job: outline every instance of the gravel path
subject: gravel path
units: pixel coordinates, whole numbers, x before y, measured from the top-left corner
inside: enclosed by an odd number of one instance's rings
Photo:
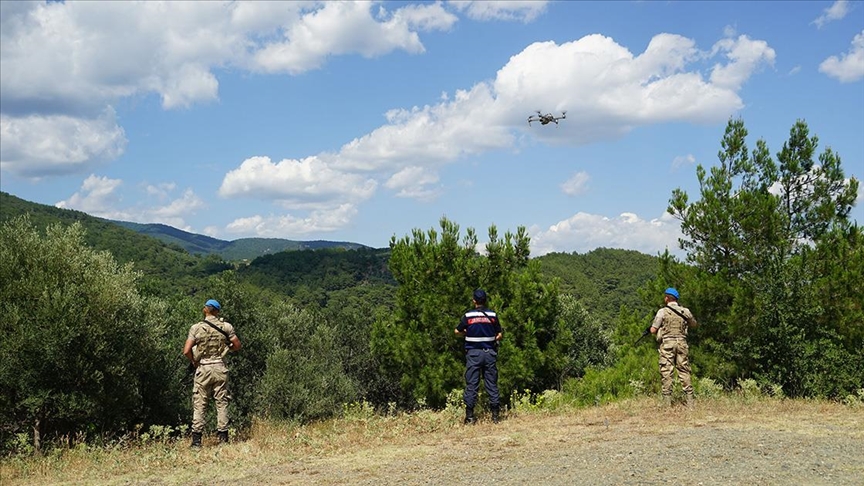
[[[424,484],[588,485],[655,484],[864,485],[864,410],[839,416],[813,416],[812,410],[784,411],[773,417],[768,410],[754,416],[715,416],[709,411],[677,411],[674,416],[680,427],[658,419],[602,409],[572,415],[512,417],[498,425],[487,422],[442,433],[406,439],[407,443],[357,448],[349,453],[306,459],[249,470],[229,483],[381,485]]]

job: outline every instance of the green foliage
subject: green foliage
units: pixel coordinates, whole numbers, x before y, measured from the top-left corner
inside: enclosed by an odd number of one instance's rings
[[[372,285],[387,286],[395,284],[387,268],[387,250],[356,249],[355,250],[333,249],[308,250],[278,253],[257,258],[247,266],[238,269],[238,273],[243,280],[257,286],[292,296],[302,305],[326,306],[330,293],[355,287]]]
[[[120,267],[108,253],[92,250],[84,243],[84,231],[80,223],[69,227],[54,225],[48,227],[43,238],[26,216],[5,222],[0,229],[0,347],[0,414],[4,435],[34,428],[37,440],[75,431],[109,433],[150,418],[147,376],[158,374],[159,361],[150,351],[164,336],[164,327],[139,310],[146,307],[136,288],[137,275],[129,265]]]
[[[658,258],[631,250],[599,248],[583,254],[550,253],[536,258],[544,275],[549,278],[557,278],[560,283],[560,293],[573,295],[595,320],[606,323],[605,327],[610,328],[621,308],[638,309],[644,305],[636,291],[656,277],[658,269]]]
[[[681,220],[683,237],[680,242],[696,272],[685,271],[668,257],[661,265],[661,276],[655,285],[678,284],[684,302],[704,324],[697,332],[705,373],[729,385],[742,378],[781,385],[787,396],[839,397],[847,393],[864,380],[860,356],[864,341],[861,328],[864,291],[859,283],[864,272],[864,241],[861,230],[847,219],[857,194],[858,180],[845,178],[838,155],[828,148],[815,160],[818,140],[803,121],[797,121],[774,162],[764,141],[760,140],[751,154],[746,145],[747,132],[741,120],[729,120],[719,156],[719,164],[707,172],[701,165],[697,169],[701,198],[691,204],[685,191],[674,190],[668,211]]]
[[[439,234],[434,228],[425,233],[415,228],[410,238],[391,239],[390,269],[398,284],[394,310],[376,321],[372,334],[372,351],[381,361],[384,374],[401,385],[402,394],[399,398],[405,406],[424,401],[434,407],[442,407],[450,390],[464,386],[464,342],[452,333],[463,312],[470,307],[472,290],[482,286],[490,296],[489,306],[499,313],[505,336],[499,350],[499,386],[504,397],[513,389],[543,389],[558,382],[567,349],[559,340],[557,289],[555,283],[543,284],[537,263],[529,261],[529,240],[523,228],[500,239],[494,226],[490,228],[485,257],[476,252],[477,239],[474,230],[469,228],[460,243],[459,226],[442,217]]]
[[[342,411],[342,405],[358,398],[355,383],[345,374],[341,356],[338,352],[336,329],[309,311],[302,311],[289,305],[277,305],[268,310],[268,340],[271,351],[267,354],[266,371],[256,389],[259,410],[267,416],[282,419],[288,418],[304,421],[330,417]]]
[[[110,221],[90,216],[82,212],[37,204],[0,192],[0,222],[27,215],[34,227],[41,229],[54,224],[71,225],[77,223],[83,228],[83,242],[97,251],[108,251],[119,264],[134,263],[140,274],[136,282],[142,295],[155,295],[165,297],[187,294],[197,287],[200,279],[227,269],[228,265],[217,256],[199,257],[192,256],[180,247],[166,244],[153,238],[143,236]]]

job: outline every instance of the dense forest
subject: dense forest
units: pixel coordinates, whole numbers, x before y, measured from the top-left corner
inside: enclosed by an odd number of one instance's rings
[[[656,350],[646,341],[633,345],[662,301],[662,289],[674,285],[702,325],[690,337],[697,396],[702,382],[733,388],[739,380],[753,379],[767,390],[793,397],[841,398],[858,390],[864,380],[864,234],[849,218],[859,183],[844,176],[839,155],[828,149],[817,155],[818,140],[802,121],[795,124],[781,150],[773,157],[762,139],[751,153],[743,121],[730,119],[715,166],[698,168],[700,193],[693,197],[678,189],[670,195],[668,212],[681,221],[686,259],[602,247],[584,254],[554,253],[532,258],[525,227],[500,234],[495,226],[488,228],[481,248],[476,231],[444,218],[436,228],[417,229],[380,249],[330,241],[273,252],[245,261],[217,254],[218,239],[158,229],[199,247],[199,252],[148,234],[152,227],[136,229],[78,212],[34,204],[0,192],[0,381],[0,450],[11,451],[24,440],[36,446],[72,436],[102,442],[138,427],[189,423],[191,380],[180,352],[189,326],[199,319],[203,301],[216,297],[243,340],[243,349],[229,358],[232,377],[232,428],[247,428],[255,419],[310,421],[338,415],[346,404],[364,402],[380,410],[444,406],[463,386],[464,356],[453,329],[476,287],[485,288],[506,329],[499,360],[504,405],[515,396],[537,396],[554,389],[575,402],[591,404],[659,390]]]

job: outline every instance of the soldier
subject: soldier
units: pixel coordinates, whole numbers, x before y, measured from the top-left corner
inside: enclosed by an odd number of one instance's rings
[[[482,372],[494,423],[498,423],[500,418],[500,402],[497,384],[498,374],[496,362],[497,358],[497,344],[502,338],[502,329],[496,313],[486,307],[487,296],[484,290],[478,289],[473,292],[473,302],[474,308],[464,314],[455,330],[455,334],[465,337],[466,363],[466,370],[465,374],[466,386],[463,397],[466,407],[465,424],[472,424],[476,422],[474,411],[478,395],[480,376]]]
[[[691,382],[691,370],[688,356],[689,350],[687,339],[688,329],[698,327],[698,323],[688,309],[678,304],[679,294],[676,289],[670,287],[665,290],[664,297],[665,306],[658,310],[650,328],[650,332],[656,334],[656,338],[659,344],[659,364],[661,377],[663,398],[666,405],[671,407],[671,402],[673,383],[673,370],[677,370],[685,394],[688,407],[693,407],[693,388]]]
[[[241,343],[232,325],[219,317],[221,306],[218,301],[210,299],[206,302],[203,309],[204,320],[192,325],[188,334],[183,353],[195,368],[193,391],[192,447],[196,448],[201,447],[201,441],[205,423],[205,413],[208,400],[212,394],[216,404],[217,416],[217,435],[221,443],[228,443],[228,425],[229,421],[228,406],[231,397],[228,388],[228,370],[223,360],[228,351],[237,352],[241,347]]]

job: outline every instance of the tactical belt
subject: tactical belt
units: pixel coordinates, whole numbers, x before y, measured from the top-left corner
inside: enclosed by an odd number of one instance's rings
[[[491,342],[495,341],[495,337],[467,337],[466,335],[465,340],[467,342]]]
[[[224,364],[222,358],[207,358],[209,359],[204,359],[200,361],[199,360],[199,365]]]

